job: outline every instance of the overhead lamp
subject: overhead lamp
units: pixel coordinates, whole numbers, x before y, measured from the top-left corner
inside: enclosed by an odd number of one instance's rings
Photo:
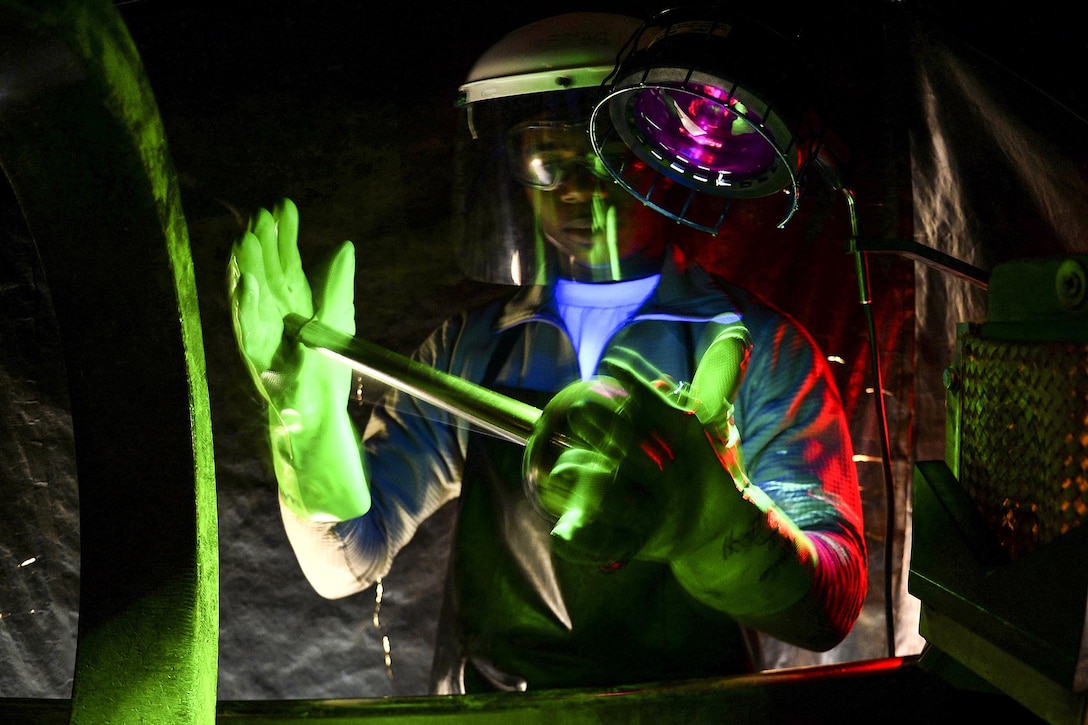
[[[647,20],[626,45],[591,117],[590,134],[593,146],[616,181],[642,201],[677,221],[716,234],[732,201],[782,195],[786,205],[779,227],[784,226],[797,210],[805,165],[818,151],[821,135],[805,112],[811,84],[805,82],[804,67],[791,43],[779,33],[750,18],[698,15],[694,9],[664,9]],[[630,153],[616,154],[620,143]]]

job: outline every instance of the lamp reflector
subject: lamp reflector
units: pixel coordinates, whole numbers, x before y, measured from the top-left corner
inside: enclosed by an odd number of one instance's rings
[[[787,206],[780,228],[796,213],[803,167],[820,140],[812,128],[801,129],[804,84],[796,77],[793,54],[783,38],[755,21],[693,18],[678,11],[660,13],[632,38],[591,118],[590,137],[596,151],[621,140],[640,163],[621,166],[607,165],[618,157],[614,153],[604,160],[616,181],[654,208],[684,224],[715,233],[732,200],[762,198],[782,193]],[[647,169],[662,178],[647,182]]]

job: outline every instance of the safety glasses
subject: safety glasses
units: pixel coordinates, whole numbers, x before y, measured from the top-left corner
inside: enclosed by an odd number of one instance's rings
[[[613,179],[607,167],[617,168],[628,153],[626,146],[619,142],[603,149],[604,161],[594,153],[585,124],[576,125],[542,122],[531,122],[517,125],[507,133],[507,149],[513,174],[519,183],[531,188],[547,191],[554,191],[565,181],[582,171],[600,180],[605,181]]]

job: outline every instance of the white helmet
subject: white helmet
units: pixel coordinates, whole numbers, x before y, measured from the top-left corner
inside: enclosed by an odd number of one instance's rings
[[[599,86],[614,70],[620,53],[642,24],[641,20],[626,16],[606,13],[584,12],[566,14],[534,22],[508,34],[480,56],[469,72],[466,81],[460,88],[462,103],[466,104],[512,96]]]

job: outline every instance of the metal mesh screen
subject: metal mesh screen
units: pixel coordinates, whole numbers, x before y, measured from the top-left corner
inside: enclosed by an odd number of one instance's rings
[[[962,339],[961,360],[963,379],[959,478],[1003,547],[1015,558],[1074,528],[1088,517],[1088,344],[1015,343],[968,336]]]

